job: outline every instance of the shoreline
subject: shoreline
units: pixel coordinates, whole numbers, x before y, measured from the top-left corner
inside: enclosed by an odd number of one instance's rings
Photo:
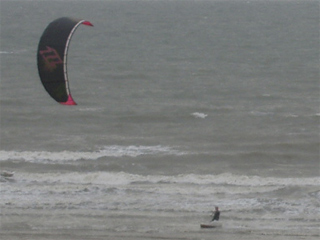
[[[291,233],[287,231],[275,230],[264,231],[258,230],[238,230],[229,232],[209,230],[201,230],[194,232],[168,233],[150,232],[145,233],[133,232],[118,232],[87,229],[62,229],[58,230],[12,230],[14,231],[5,230],[0,232],[2,239],[11,240],[21,239],[46,240],[54,240],[58,239],[71,240],[89,239],[104,240],[126,239],[130,240],[149,239],[172,239],[170,240],[181,239],[191,240],[196,239],[212,239],[213,234],[216,239],[231,240],[229,239],[250,240],[286,240],[289,238],[293,240],[300,240],[302,239],[315,240],[319,239],[319,234],[308,234],[308,235],[296,233]]]

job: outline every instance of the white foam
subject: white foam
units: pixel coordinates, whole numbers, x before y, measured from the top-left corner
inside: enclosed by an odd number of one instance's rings
[[[9,51],[0,51],[0,54],[13,54],[15,52]]]
[[[78,209],[82,208],[89,209],[111,209],[151,211],[181,211],[186,212],[193,211],[202,212],[210,209],[216,204],[226,211],[223,215],[230,218],[242,216],[239,211],[246,213],[244,218],[254,218],[262,211],[271,211],[272,218],[284,215],[293,217],[301,215],[301,208],[306,216],[314,216],[319,212],[316,198],[305,193],[311,189],[316,189],[319,184],[319,178],[268,178],[241,176],[232,174],[208,175],[185,174],[177,176],[147,175],[130,174],[123,172],[96,172],[42,173],[30,173],[16,172],[14,184],[1,183],[1,196],[0,203],[4,206],[10,208],[35,208],[44,206],[48,209],[62,209],[70,207]],[[295,197],[275,197],[275,191],[295,184],[301,186],[307,186],[304,193]],[[237,185],[233,185],[236,180]],[[313,185],[310,189],[309,185]]]
[[[20,49],[22,50],[8,51],[0,51],[0,54],[17,54],[22,53],[28,51],[25,49]]]
[[[286,178],[266,177],[250,176],[238,175],[227,173],[216,175],[208,175],[186,174],[176,176],[154,175],[140,175],[121,172],[99,172],[81,173],[75,172],[73,173],[60,173],[32,174],[22,175],[23,178],[28,178],[28,181],[39,181],[68,183],[87,184],[118,185],[123,185],[143,183],[157,184],[160,183],[183,184],[190,184],[206,186],[207,185],[231,185],[237,187],[267,187],[298,186],[320,186],[320,177],[306,178]]]
[[[79,111],[84,112],[103,112],[105,109],[101,107],[85,107],[83,108],[79,108]]]
[[[208,115],[204,113],[197,112],[193,112],[195,113],[190,114],[196,118],[202,118],[203,119],[207,117]]]
[[[168,155],[182,155],[186,153],[179,151],[167,146],[125,146],[113,145],[111,146],[106,146],[99,150],[90,152],[63,151],[58,152],[40,151],[0,151],[0,161],[17,160],[21,160],[29,162],[39,162],[43,163],[48,162],[63,162],[67,161],[88,160],[94,160],[98,159],[102,157],[124,157],[122,156],[137,157],[143,155],[155,155],[159,154]]]
[[[265,116],[272,115],[275,113],[270,112],[256,111],[251,111],[250,113],[251,115],[260,117]]]

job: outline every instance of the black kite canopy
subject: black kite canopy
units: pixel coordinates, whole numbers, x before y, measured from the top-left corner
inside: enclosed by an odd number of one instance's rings
[[[68,82],[67,67],[67,55],[69,43],[74,32],[81,23],[88,26],[94,26],[89,21],[72,19],[73,18],[63,17],[55,20],[49,24],[41,36],[38,47],[37,56],[37,61],[39,74],[42,84],[51,97],[61,104],[68,105],[76,105],[76,104],[71,95]]]

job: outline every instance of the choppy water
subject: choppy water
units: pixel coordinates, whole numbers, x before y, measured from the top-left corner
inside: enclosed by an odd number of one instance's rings
[[[1,207],[7,211],[14,209],[61,209],[90,212],[95,210],[152,213],[171,213],[194,216],[204,216],[216,205],[220,206],[225,226],[232,228],[261,228],[268,219],[270,228],[317,230],[320,204],[319,167],[319,3],[315,1],[139,1],[111,1],[1,1],[1,148],[0,152],[1,170],[15,171],[14,179],[1,178]],[[73,107],[62,106],[54,102],[41,86],[36,67],[36,48],[42,32],[49,22],[63,15],[86,19],[95,24],[94,28],[79,27],[74,35],[69,52],[68,67],[72,94],[79,106]]]

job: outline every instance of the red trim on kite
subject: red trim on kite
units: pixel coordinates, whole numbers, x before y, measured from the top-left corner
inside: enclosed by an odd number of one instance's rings
[[[69,99],[65,102],[60,102],[60,104],[65,105],[77,105],[77,104],[73,99],[71,95],[69,95],[68,98]]]
[[[93,26],[93,24],[91,22],[87,21],[83,21],[82,24],[89,26]]]

